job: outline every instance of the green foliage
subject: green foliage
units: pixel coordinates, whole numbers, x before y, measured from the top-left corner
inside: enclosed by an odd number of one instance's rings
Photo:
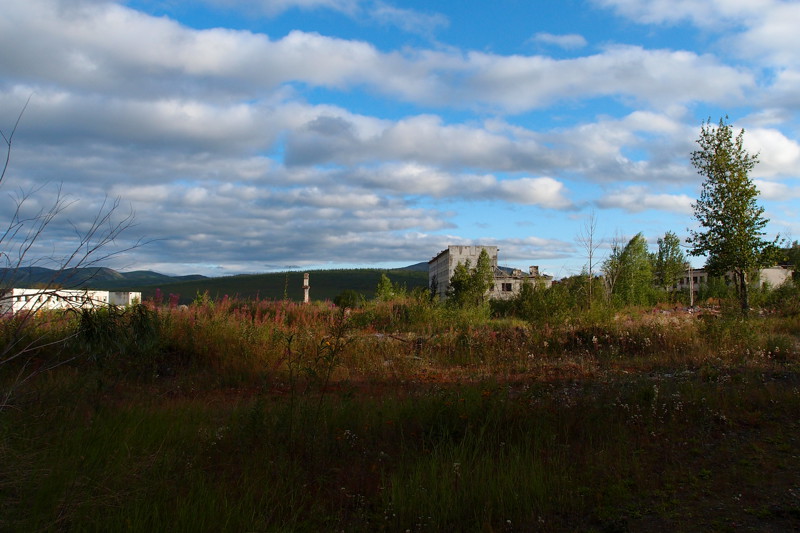
[[[800,281],[800,244],[795,239],[790,246],[782,250],[785,262],[793,267],[793,271],[792,276],[795,281]]]
[[[645,238],[642,234],[638,232],[627,244],[624,248],[617,247],[612,250],[612,255],[603,263],[603,269],[612,299],[617,305],[646,305],[654,303],[656,296],[653,289],[653,267]]]
[[[292,272],[229,276],[181,282],[163,283],[140,288],[144,299],[152,299],[157,289],[163,294],[181,294],[180,303],[190,305],[193,295],[207,293],[212,299],[220,300],[226,295],[242,299],[303,301],[303,272]],[[428,288],[428,272],[400,269],[387,271],[376,269],[336,269],[328,270],[310,271],[310,296],[313,301],[331,301],[345,289],[352,289],[371,299],[383,273],[388,276],[396,288],[403,287],[410,291],[420,287]]]
[[[720,276],[733,271],[742,311],[749,309],[747,273],[755,269],[773,265],[778,258],[777,238],[773,241],[764,240],[764,229],[768,222],[763,216],[764,208],[757,204],[758,190],[749,176],[750,172],[758,162],[758,156],[748,153],[743,146],[744,129],[734,137],[732,127],[721,118],[717,126],[712,126],[710,120],[703,125],[697,142],[700,148],[692,153],[691,160],[700,175],[704,177],[700,198],[693,204],[694,214],[702,229],[690,230],[691,256],[707,255],[707,268],[711,274]]]
[[[474,269],[470,266],[470,261],[456,265],[450,281],[450,286],[448,290],[448,302],[452,305],[458,307],[475,307],[483,305],[486,301],[486,295],[494,280],[491,259],[484,248],[480,253]]]
[[[800,285],[795,281],[791,281],[783,284],[776,288],[770,290],[763,302],[763,306],[784,316],[791,316],[795,317],[800,315]]]
[[[735,297],[735,289],[727,283],[724,277],[718,276],[709,276],[706,283],[700,284],[698,288],[697,299],[698,302],[703,302],[710,299],[727,300]]]
[[[382,273],[375,291],[375,299],[386,302],[386,301],[390,301],[396,298],[402,298],[405,294],[405,288],[396,283],[393,283],[386,273]]]
[[[361,307],[365,300],[364,296],[355,290],[350,289],[346,289],[339,294],[334,300],[334,304],[342,308],[349,308],[353,309]]]
[[[559,283],[547,288],[531,283],[526,280],[523,284],[519,293],[510,301],[515,316],[535,324],[555,324],[562,323],[574,310],[579,305],[578,294],[574,291],[570,291],[570,286],[565,283]]]
[[[73,342],[78,350],[86,354],[88,358],[100,367],[113,368],[115,372],[122,372],[139,377],[147,377],[160,371],[159,367],[164,361],[161,342],[161,322],[155,312],[144,305],[140,304],[125,308],[111,307],[95,309],[82,309],[79,314],[77,329]]]
[[[674,232],[668,231],[663,237],[658,239],[658,249],[653,260],[653,267],[656,284],[664,290],[668,290],[672,289],[683,274],[686,267],[686,259],[684,254],[680,247],[680,239]]]

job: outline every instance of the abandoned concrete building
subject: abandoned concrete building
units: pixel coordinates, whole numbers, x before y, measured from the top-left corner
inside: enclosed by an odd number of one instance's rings
[[[538,266],[531,266],[528,273],[518,269],[509,270],[498,267],[498,246],[477,246],[451,245],[430,260],[428,264],[429,285],[439,299],[445,299],[455,268],[459,263],[466,264],[467,260],[474,269],[482,249],[486,251],[490,258],[495,281],[487,293],[491,299],[509,299],[518,294],[526,281],[548,287],[552,286],[553,276],[543,275],[539,272]]]
[[[758,279],[753,283],[748,285],[755,288],[759,288],[765,284],[775,288],[792,279],[793,268],[782,266],[776,266],[760,269],[758,273]],[[674,288],[675,290],[692,290],[696,295],[702,286],[707,284],[709,280],[709,274],[707,270],[703,268],[697,269],[686,269]],[[726,283],[730,283],[733,278],[733,274],[729,273],[724,276]]]
[[[136,304],[141,302],[141,292],[87,290],[85,289],[44,289],[12,288],[0,291],[0,314],[15,314],[22,311],[35,312],[56,309],[85,309],[114,306],[124,306]]]

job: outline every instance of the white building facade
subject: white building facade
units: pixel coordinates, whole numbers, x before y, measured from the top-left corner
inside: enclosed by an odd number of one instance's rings
[[[0,291],[0,314],[15,314],[23,311],[36,312],[46,310],[69,309],[87,309],[114,306],[124,306],[133,305],[141,302],[141,292],[91,290],[87,289],[43,289],[13,288]]]
[[[774,288],[784,284],[786,281],[791,280],[793,271],[791,268],[779,266],[760,269],[758,275],[756,282],[748,285],[758,288],[766,284]],[[674,289],[681,290],[692,290],[696,295],[702,286],[707,284],[709,279],[709,273],[705,268],[685,270]],[[733,274],[729,273],[724,276],[726,283],[730,283],[733,278]]]

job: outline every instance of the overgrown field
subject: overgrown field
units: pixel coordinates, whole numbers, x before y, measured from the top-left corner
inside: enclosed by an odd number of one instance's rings
[[[200,299],[186,310],[149,303],[125,310],[42,316],[19,329],[13,318],[2,323],[3,344],[23,354],[0,365],[5,404],[0,414],[0,531],[786,531],[800,528],[800,317],[789,304],[745,319],[735,313],[716,310],[601,308],[544,321],[489,317],[487,309],[454,309],[410,296],[345,312],[328,304]]]

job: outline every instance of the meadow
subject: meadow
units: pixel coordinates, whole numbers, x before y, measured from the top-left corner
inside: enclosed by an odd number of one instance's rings
[[[8,317],[0,330],[5,346],[31,346],[31,350],[0,366],[4,404],[0,416],[0,531],[785,531],[800,528],[800,312],[795,289],[763,302],[761,310],[745,318],[722,302],[690,312],[679,305],[615,308],[599,305],[562,314],[545,310],[528,319],[486,308],[462,309],[435,304],[419,293],[344,310],[324,301],[306,305],[286,301],[198,298],[186,308],[154,299],[133,308],[40,316],[21,327]]]

